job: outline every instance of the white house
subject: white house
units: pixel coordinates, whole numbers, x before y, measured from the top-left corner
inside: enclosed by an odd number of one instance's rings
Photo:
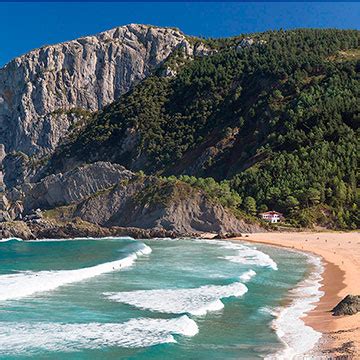
[[[283,214],[275,211],[267,211],[269,212],[264,212],[259,214],[259,216],[264,220],[273,223],[277,223],[284,220]]]

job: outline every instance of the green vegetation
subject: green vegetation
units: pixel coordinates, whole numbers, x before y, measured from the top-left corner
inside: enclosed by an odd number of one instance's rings
[[[228,181],[217,182],[212,178],[197,178],[193,176],[182,175],[178,177],[172,176],[165,178],[169,181],[174,182],[178,181],[186,183],[190,185],[194,188],[198,188],[202,190],[212,199],[219,203],[225,207],[232,208],[237,208],[242,204],[242,200],[238,193],[231,189]]]
[[[256,207],[256,202],[254,198],[250,196],[247,196],[244,201],[244,210],[248,213],[252,215],[256,215],[257,210]]]
[[[197,189],[201,190],[211,199],[216,203],[218,203],[228,208],[237,209],[241,203],[241,199],[237,192],[231,189],[228,181],[217,182],[212,178],[198,178],[191,176],[183,175],[176,177],[177,176],[161,177],[146,177],[142,174],[139,174],[137,178],[132,181],[145,182],[146,186],[142,191],[138,193],[136,198],[139,203],[144,204],[162,204],[166,205],[169,202],[178,199],[185,199],[191,195]]]
[[[135,197],[135,201],[143,206],[147,205],[148,206],[166,205],[175,200],[179,199],[183,199],[187,197],[194,190],[188,185],[180,182],[176,182],[170,181],[166,178],[162,178],[150,177],[150,180],[147,180],[145,188],[140,191]],[[142,181],[140,178],[135,181]]]
[[[76,208],[76,205],[72,204],[72,205],[63,206],[43,211],[43,215],[45,219],[47,219],[51,220],[51,219],[60,221],[65,220],[71,219]]]
[[[230,188],[229,182],[225,180],[220,182],[215,181],[213,178],[197,178],[193,176],[181,175],[177,177],[173,175],[168,177],[154,177],[156,176],[144,177],[143,173],[139,172],[137,178],[132,181],[141,182],[145,182],[146,187],[137,193],[135,200],[138,204],[155,207],[159,204],[165,205],[178,200],[185,200],[192,197],[194,193],[200,190],[206,195],[207,199],[211,201],[215,204],[221,205],[231,212],[232,214],[250,224],[260,223],[259,219],[255,218],[256,213],[247,213],[242,206],[242,200],[238,193]],[[268,224],[261,224],[266,228]]]
[[[192,39],[193,44],[200,41],[217,52],[191,60],[184,58],[181,51],[175,52],[164,65],[176,68],[177,76],[173,78],[164,78],[157,72],[142,82],[118,101],[108,106],[91,119],[89,124],[70,142],[61,147],[50,162],[53,170],[57,170],[68,156],[83,161],[108,160],[120,163],[131,169],[142,169],[147,173],[167,175],[189,174],[204,178],[211,177],[218,181],[185,177],[181,180],[196,187],[206,187],[211,195],[236,208],[241,208],[251,215],[268,208],[284,212],[291,224],[305,226],[321,222],[314,209],[331,220],[329,226],[344,228],[359,228],[359,201],[357,163],[359,150],[360,88],[359,31],[319,30],[301,30],[269,32],[251,35],[255,42],[252,46],[237,48],[241,37],[216,40]]]

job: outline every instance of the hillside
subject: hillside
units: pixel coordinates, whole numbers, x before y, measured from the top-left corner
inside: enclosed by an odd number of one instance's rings
[[[149,174],[168,175],[184,174],[199,177],[212,177],[218,181],[226,179],[242,198],[244,207],[251,213],[268,208],[284,211],[287,217],[295,224],[306,226],[316,223],[331,227],[354,228],[359,227],[357,188],[358,129],[360,105],[359,73],[360,69],[360,31],[320,30],[315,29],[271,32],[220,40],[186,39],[189,43],[203,46],[209,51],[203,56],[189,57],[182,47],[177,48],[151,75],[118,100],[88,118],[85,126],[75,127],[49,161],[45,174],[67,170],[76,164],[101,160],[119,163],[132,170],[142,170]]]

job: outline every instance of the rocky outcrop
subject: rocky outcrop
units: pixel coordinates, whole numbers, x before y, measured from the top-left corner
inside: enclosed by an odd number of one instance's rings
[[[256,39],[249,37],[244,37],[239,43],[236,48],[237,52],[241,52],[244,48],[248,48],[253,46],[256,45],[261,46],[266,44],[267,43],[265,40],[261,39]]]
[[[90,237],[99,238],[101,237],[130,236],[137,239],[165,237],[175,238],[182,235],[172,231],[168,231],[161,229],[145,229],[133,228],[115,227],[107,228],[94,224],[85,222],[75,218],[74,220],[66,222],[44,221],[32,222],[16,221],[1,223],[0,226],[0,238],[19,238],[24,240],[41,239],[64,239]],[[188,234],[188,236],[194,236],[194,234]]]
[[[0,144],[0,194],[3,190],[4,192],[4,181],[3,176],[4,178],[3,165],[3,161],[6,155],[5,148],[6,147],[2,144]]]
[[[78,204],[73,216],[78,217],[86,221],[108,227],[117,226],[134,227],[148,229],[163,229],[183,234],[204,232],[223,233],[236,233],[261,231],[261,227],[255,224],[246,222],[237,218],[228,210],[210,200],[203,191],[191,188],[185,184],[173,184],[162,188],[158,187],[158,179],[150,177],[129,182],[125,184],[121,183],[110,190],[89,198]],[[152,195],[150,189],[156,189]]]
[[[63,174],[61,173],[45,177],[41,182],[33,184],[26,184],[21,187],[24,194],[23,204],[24,203],[25,212],[38,208],[43,209],[50,209],[55,207],[67,205],[78,202],[98,192],[113,186],[122,180],[127,180],[132,178],[134,174],[126,169],[121,165],[104,162],[98,162],[93,164],[85,165]]]
[[[332,310],[334,316],[351,315],[355,314],[360,311],[360,295],[347,295],[344,299],[340,301],[340,303],[335,306]]]
[[[6,197],[4,192],[5,188],[3,180],[3,166],[2,164],[4,159],[6,155],[4,145],[0,145],[0,222],[10,220],[10,217],[8,211],[9,207],[9,203]]]
[[[9,203],[5,195],[3,195],[5,194],[0,192],[0,222],[7,221],[8,221],[12,218],[11,217],[9,213]]]
[[[88,36],[79,39],[34,50],[13,60],[0,70],[0,142],[5,144],[7,152],[14,150],[23,152],[29,155],[36,153],[43,154],[53,150],[77,119],[72,110],[76,109],[97,110],[112,102],[149,74],[158,66],[180,45],[189,56],[195,52],[181,31],[174,29],[132,24],[106,31],[95,36]]]
[[[222,206],[211,201],[203,192],[199,191],[189,198],[185,198],[178,201],[173,202],[166,208],[164,216],[156,222],[158,226],[180,232],[207,232],[223,234],[228,233],[242,233],[257,232],[261,231],[261,227],[253,223],[249,223],[239,219],[227,209]]]
[[[6,155],[5,148],[6,147],[2,144],[0,144],[0,164],[1,166],[2,162]]]
[[[22,184],[31,178],[34,173],[34,171],[32,167],[28,156],[21,152],[7,154],[3,160],[3,167],[4,175],[3,180],[4,184],[7,189],[11,189]]]
[[[231,210],[225,208],[201,190],[181,181],[172,181],[156,177],[133,173],[120,165],[107,162],[99,162],[79,167],[67,172],[48,176],[37,183],[26,183],[7,192],[6,205],[6,210],[9,215],[5,220],[23,219],[27,225],[31,224],[31,231],[34,236],[46,237],[109,236],[115,234],[103,229],[135,228],[157,233],[173,233],[177,236],[209,232],[222,234],[231,233],[255,232],[263,230],[255,223],[247,222],[236,217]],[[93,225],[92,230],[72,224],[77,220]],[[7,225],[7,236],[16,232],[11,232],[11,225]],[[49,210],[42,213],[36,209]],[[44,222],[42,216],[49,221]],[[21,232],[25,231],[22,225]]]

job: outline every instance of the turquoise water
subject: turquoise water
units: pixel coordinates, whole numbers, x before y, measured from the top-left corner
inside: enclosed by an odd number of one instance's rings
[[[15,240],[0,242],[0,359],[240,359],[255,359],[278,353],[285,347],[273,329],[274,310],[284,305],[284,300],[292,289],[309,274],[310,266],[306,255],[277,248],[237,243],[195,240],[189,239],[180,240],[160,239],[137,241],[127,238],[117,239],[25,242]]]

